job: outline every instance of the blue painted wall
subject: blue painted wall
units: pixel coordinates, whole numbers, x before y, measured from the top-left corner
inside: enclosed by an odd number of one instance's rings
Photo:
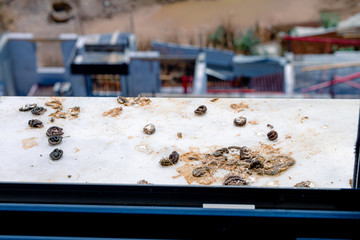
[[[16,95],[16,91],[11,70],[11,59],[9,53],[8,43],[7,38],[4,34],[0,38],[0,82],[2,89],[0,95]]]
[[[235,55],[234,51],[226,50],[221,50],[213,48],[201,48],[189,45],[183,45],[153,41],[151,47],[153,51],[159,51],[161,55],[193,56],[196,58],[200,52],[205,52],[206,56],[206,65],[213,65],[228,68],[232,68],[232,60]]]
[[[57,82],[63,82],[68,81],[72,83],[73,93],[76,96],[86,96],[87,94],[84,76],[80,75],[74,75],[70,74],[70,61],[68,61],[71,56],[77,40],[77,35],[71,34],[66,34],[60,35],[59,41],[61,41],[62,58],[64,62],[64,67],[51,67],[39,68],[37,62],[36,47],[36,43],[32,34],[20,33],[10,33],[2,35],[0,46],[0,84],[5,86],[5,95],[11,95],[26,96],[31,88],[34,84],[48,85],[52,85]]]
[[[255,77],[267,75],[276,73],[280,73],[284,71],[284,67],[278,63],[276,62],[253,62],[249,63],[244,63],[238,64],[234,63],[234,73],[236,76]]]
[[[146,60],[146,56],[150,58],[159,56],[159,52],[131,52],[129,57],[140,57],[143,59],[130,58],[129,69],[129,75],[127,78],[126,91],[127,89],[127,96],[135,97],[142,93],[156,93],[160,91],[160,84],[161,86],[160,77],[160,65],[159,61]]]
[[[11,61],[11,68],[13,79],[15,82],[16,94],[20,96],[26,96],[30,89],[32,85],[39,82],[40,78],[37,72],[37,66],[36,49],[35,42],[31,42],[26,40],[20,40],[14,39],[16,40],[9,40],[8,46],[9,50],[9,54]]]
[[[70,68],[72,56],[75,52],[75,49],[76,43],[78,39],[77,35],[70,36],[66,34],[62,34],[64,35],[60,35],[60,37],[63,41],[61,43],[61,48],[62,52],[65,71],[64,75],[64,79],[71,82],[72,86],[72,91],[74,96],[87,96],[88,94],[86,84],[86,80],[85,76],[76,74],[71,74]]]

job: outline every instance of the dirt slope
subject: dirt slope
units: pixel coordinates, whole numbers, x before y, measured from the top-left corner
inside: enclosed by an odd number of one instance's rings
[[[174,40],[185,43],[199,39],[199,34],[203,34],[223,21],[231,21],[234,26],[239,29],[246,29],[254,26],[256,21],[262,26],[312,21],[316,21],[319,17],[319,12],[323,10],[335,11],[339,13],[342,19],[360,10],[360,0],[253,0],[249,1],[243,0],[214,0],[192,1],[162,0],[69,0],[73,5],[75,10],[73,19],[66,23],[56,24],[50,21],[48,17],[51,0],[0,0],[0,17],[7,18],[10,31],[25,32],[32,32],[39,36],[56,36],[60,33],[73,32],[81,34],[121,31],[134,31],[137,35],[137,41],[145,41],[151,39],[166,41]]]

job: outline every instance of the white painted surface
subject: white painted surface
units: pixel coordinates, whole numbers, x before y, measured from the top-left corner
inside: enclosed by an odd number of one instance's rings
[[[173,184],[188,185],[184,177],[172,178],[177,175],[176,169],[184,164],[181,160],[177,165],[169,167],[160,167],[159,160],[163,157],[167,157],[174,149],[180,153],[188,152],[190,147],[199,147],[201,152],[210,152],[216,146],[220,147],[233,145],[253,147],[258,146],[260,142],[273,145],[284,153],[291,152],[296,161],[294,166],[279,176],[262,177],[249,186],[260,186],[291,187],[300,181],[311,180],[317,187],[326,188],[350,187],[349,181],[352,177],[354,161],[354,147],[357,135],[359,100],[298,100],[276,99],[220,99],[214,103],[204,98],[181,99],[153,98],[150,106],[124,106],[121,115],[117,117],[102,117],[103,112],[119,106],[115,98],[64,98],[64,110],[76,106],[81,106],[80,118],[74,120],[56,119],[54,123],[50,123],[48,115],[56,111],[49,107],[47,112],[39,117],[27,112],[17,111],[25,103],[36,103],[43,107],[48,97],[0,97],[0,181],[33,182],[52,182],[107,183],[133,184],[142,179],[154,184]],[[62,127],[65,133],[63,141],[58,147],[64,151],[64,156],[57,162],[50,162],[49,154],[55,147],[49,145],[45,133],[48,128],[54,125]],[[248,124],[244,127],[234,127],[233,118],[244,115],[250,121],[257,121],[258,125]],[[266,134],[269,130],[268,123],[273,125],[280,135],[276,143],[267,140]],[[46,127],[39,129],[31,129],[28,125],[28,119],[41,119]],[[156,133],[150,136],[143,134],[142,129],[147,123],[155,123]],[[231,103],[247,103],[250,107],[239,113],[229,107]],[[207,106],[208,112],[202,117],[194,116],[194,109],[203,104]],[[34,137],[38,145],[24,150],[22,141]],[[177,138],[177,132],[182,132],[183,138]]]
[[[253,204],[218,204],[204,203],[203,206],[203,208],[220,209],[255,209],[255,205]]]

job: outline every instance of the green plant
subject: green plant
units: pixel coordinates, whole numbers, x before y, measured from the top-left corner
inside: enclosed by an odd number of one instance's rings
[[[319,20],[321,25],[326,28],[336,27],[340,20],[340,18],[338,14],[333,12],[324,12],[320,14],[320,20]]]
[[[234,48],[233,41],[235,34],[235,28],[233,24],[230,19],[226,20],[225,20],[219,25],[217,27],[214,31],[208,33],[207,37],[207,41],[206,45],[209,46],[216,47],[233,50]]]
[[[355,51],[355,47],[354,46],[351,46],[347,47],[335,47],[337,48],[333,47],[333,51],[335,52],[336,51]]]
[[[207,38],[207,45],[211,45],[212,47],[216,47],[220,45],[223,34],[223,30],[222,26],[220,26],[216,28],[214,32],[212,32],[208,33]]]
[[[249,29],[246,33],[246,34],[242,36],[240,35],[239,37],[234,39],[234,44],[237,50],[242,53],[246,55],[256,55],[256,53],[255,48],[254,50],[255,45],[259,44],[260,41],[259,40],[254,34],[253,30],[251,29]]]

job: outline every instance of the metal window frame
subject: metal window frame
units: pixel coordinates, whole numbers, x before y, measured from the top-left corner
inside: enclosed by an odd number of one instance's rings
[[[106,184],[32,183],[0,182],[0,218],[3,219],[0,229],[0,239],[33,239],[38,237],[46,239],[107,238],[180,238],[186,239],[199,238],[222,238],[237,236],[247,236],[253,238],[269,238],[286,239],[309,238],[335,238],[360,239],[360,233],[355,226],[360,223],[359,155],[360,143],[360,128],[358,128],[358,135],[355,152],[353,188],[345,189],[280,188],[217,186],[174,186],[170,185]],[[220,204],[223,208],[203,208],[204,204]],[[255,206],[253,209],[232,207],[235,205]]]
[[[358,239],[360,236],[354,227],[359,221],[360,217],[358,212],[338,211],[323,211],[267,209],[250,210],[217,209],[160,207],[79,205],[37,204],[0,204],[0,212],[2,219],[6,219],[2,225],[1,234],[9,236],[42,236],[61,237],[61,239],[81,237],[114,238],[179,238],[186,239],[201,238],[218,238],[223,239],[231,236],[259,238],[267,238],[276,236],[277,239],[295,239],[301,237],[341,238]]]

